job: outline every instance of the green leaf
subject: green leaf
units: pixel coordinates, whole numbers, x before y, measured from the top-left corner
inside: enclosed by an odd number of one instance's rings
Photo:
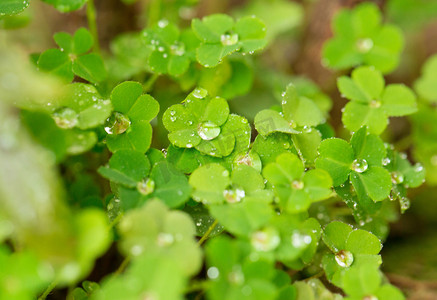
[[[283,111],[285,119],[289,121],[293,121],[299,126],[316,126],[324,121],[324,115],[315,103],[315,102],[305,97],[299,97],[296,89],[294,85],[288,85],[285,93],[283,97],[282,106]]]
[[[318,153],[317,151],[322,139],[321,135],[319,131],[314,129],[308,130],[310,131],[299,134],[293,135],[292,138],[293,144],[296,150],[303,159],[306,166],[313,166],[314,162],[317,157]]]
[[[388,124],[388,119],[381,107],[373,107],[354,102],[350,102],[346,104],[343,112],[342,119],[343,124],[351,131],[356,131],[363,126],[367,126],[370,133],[379,135],[384,131]]]
[[[360,298],[369,295],[373,295],[377,290],[381,283],[381,275],[377,267],[373,265],[362,265],[358,268],[352,268],[346,272],[343,281],[344,290],[348,295]]]
[[[366,96],[369,102],[372,100],[379,100],[385,86],[385,82],[382,74],[378,71],[371,67],[359,67],[353,71],[351,77],[357,86]]]
[[[148,122],[144,121],[140,121],[131,124],[128,131],[119,135],[113,134],[107,136],[106,140],[108,148],[111,152],[115,152],[122,149],[131,149],[139,151],[144,153],[150,148],[152,137],[152,127]]]
[[[345,141],[337,138],[333,138],[331,139],[327,139],[321,142],[319,149],[320,154],[315,163],[317,168],[323,169],[329,173],[332,178],[334,187],[341,184],[346,181],[350,172],[350,166],[354,159],[354,155],[352,147]]]
[[[0,16],[7,15],[12,15],[17,14],[21,12],[26,8],[29,6],[29,0],[23,0],[25,1],[19,0],[3,0],[0,4]]]
[[[353,230],[351,226],[345,223],[337,221],[333,221],[324,228],[322,238],[324,242],[332,252],[336,253],[342,250],[346,250],[346,242],[350,234]]]
[[[351,232],[348,236],[344,249],[350,251],[355,254],[363,254],[376,255],[381,251],[382,247],[381,243],[377,237],[369,232],[359,229]]]
[[[390,173],[382,167],[369,167],[369,169],[363,173],[351,172],[351,181],[359,197],[367,195],[375,202],[384,200],[389,196],[392,184],[391,179]]]
[[[257,136],[251,148],[259,155],[263,165],[265,165],[271,162],[275,162],[277,156],[282,153],[287,152],[292,152],[293,147],[293,143],[290,135],[281,133],[274,133],[267,136],[263,136],[260,134]]]
[[[76,75],[85,79],[92,83],[99,83],[107,78],[107,72],[102,59],[99,55],[94,53],[91,53],[80,56],[75,60],[73,62],[72,70]]]
[[[93,45],[93,38],[91,34],[88,30],[84,28],[79,28],[75,33],[73,37],[73,47],[72,52],[78,55],[84,54],[85,53],[89,51]]]
[[[315,169],[305,172],[302,180],[304,184],[304,189],[309,195],[312,201],[318,201],[326,199],[331,196],[332,192],[331,188],[332,184],[332,180],[328,172],[321,169]]]
[[[381,286],[375,294],[375,295],[378,299],[397,300],[405,300],[405,296],[402,293],[398,288],[394,286],[389,284],[386,284]]]
[[[72,70],[72,63],[70,59],[66,53],[58,49],[49,49],[41,54],[38,60],[38,65],[39,69],[48,72],[55,74],[63,79],[67,82],[71,82],[74,77]]]
[[[254,123],[257,131],[262,135],[267,135],[274,132],[281,132],[295,134],[300,133],[300,132],[292,128],[292,126],[281,116],[279,112],[272,110],[261,110],[255,117]]]
[[[271,163],[265,166],[263,170],[263,176],[270,182],[274,185],[289,185],[293,181],[299,179],[302,175],[304,171],[304,167],[302,162],[296,155],[289,153],[284,153],[276,157],[276,163]]]
[[[229,172],[225,168],[218,164],[213,163],[213,164],[204,165],[194,171],[191,175],[189,179],[189,183],[195,189],[192,193],[192,197],[197,201],[204,203],[213,204],[218,203],[222,203],[224,200],[223,192],[230,184]]]
[[[383,159],[386,157],[386,149],[382,140],[377,136],[371,134],[367,134],[366,127],[364,127],[355,132],[351,139],[350,143],[353,148],[355,155],[355,159],[364,159],[369,165],[374,166],[382,166]]]
[[[171,208],[179,207],[183,204],[189,199],[191,192],[191,187],[188,183],[188,179],[186,177],[183,173],[179,171],[166,161],[162,161],[155,164],[149,176],[154,180],[156,186],[154,191],[153,196],[158,198],[162,200],[165,204]]]
[[[212,43],[216,42],[220,42],[220,36],[227,31],[231,30],[234,25],[233,19],[229,16],[222,14],[217,14],[204,17],[201,21],[198,19],[194,19],[192,22],[192,27],[194,31],[202,41]]]
[[[61,12],[69,12],[80,9],[83,5],[84,6],[87,0],[42,0],[45,2],[53,6],[58,10]]]
[[[53,35],[53,38],[56,43],[59,47],[62,52],[71,53],[73,49],[73,38],[69,33],[63,32],[58,32]]]
[[[185,173],[191,173],[198,168],[200,164],[197,158],[199,153],[196,149],[184,148],[179,148],[169,144],[167,151],[167,155],[166,157],[167,161],[174,165],[177,169]]]
[[[382,108],[388,116],[402,116],[406,115],[411,114],[417,111],[416,102],[416,98],[413,92],[407,87],[401,84],[390,84],[385,90],[382,96]]]
[[[230,205],[211,205],[209,208],[211,215],[218,220],[225,229],[234,234],[241,236],[247,236],[267,223],[273,215],[273,211],[268,203],[245,200],[243,202]]]
[[[122,184],[131,187],[136,187],[137,183],[147,177],[149,173],[150,169],[150,163],[146,156],[142,153],[134,150],[120,150],[113,154],[109,162],[109,167],[102,167],[98,170],[101,175],[110,180],[116,183]]]
[[[118,85],[112,90],[111,95],[111,100],[114,106],[114,110],[122,113],[127,114],[128,112],[137,100],[143,93],[142,85],[140,83],[131,81],[127,81]]]

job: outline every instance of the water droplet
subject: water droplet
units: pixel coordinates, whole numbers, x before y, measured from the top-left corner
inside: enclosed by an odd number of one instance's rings
[[[72,109],[67,107],[64,107],[54,112],[52,116],[57,125],[61,128],[68,129],[72,128],[76,126],[78,122],[78,116],[76,112]]]
[[[170,119],[171,122],[175,122],[177,118],[175,116],[171,116]]]
[[[339,265],[342,267],[350,267],[352,264],[354,260],[353,254],[349,251],[345,250],[342,250],[335,254],[335,259],[338,265]]]
[[[155,187],[155,181],[149,178],[145,180],[143,180],[137,183],[137,190],[143,195],[148,195],[152,193],[154,191]]]
[[[362,300],[378,300],[378,299],[376,296],[372,295],[368,295],[364,297],[363,296]]]
[[[239,39],[238,34],[234,33],[228,33],[221,35],[221,37],[220,37],[222,45],[227,46],[234,45],[239,42],[238,41]]]
[[[382,161],[382,165],[386,166],[391,162],[390,158],[386,157],[387,158],[383,158]]]
[[[293,247],[298,248],[298,249],[307,247],[311,242],[312,240],[311,236],[304,234],[302,234],[298,232],[294,232],[291,237],[291,242],[293,246]]]
[[[260,251],[267,252],[275,249],[280,243],[280,238],[278,233],[276,229],[271,227],[261,230],[257,231],[252,234],[251,239],[251,244],[255,250]]]
[[[356,172],[361,173],[365,172],[368,168],[368,164],[366,160],[364,159],[355,159],[352,164],[351,166],[352,170]]]
[[[187,145],[186,143],[186,148],[191,148],[194,146],[192,144],[188,143]]]
[[[392,183],[395,184],[399,184],[403,183],[404,179],[404,178],[403,174],[397,171],[391,173]]]
[[[162,232],[158,234],[157,241],[158,246],[163,247],[169,246],[174,243],[174,238],[172,234],[168,233],[164,233]]]
[[[234,266],[233,271],[231,271],[228,275],[228,280],[231,284],[240,285],[244,283],[245,278],[240,266]]]
[[[357,49],[362,53],[366,53],[370,51],[373,47],[374,44],[372,39],[368,38],[361,38],[363,39],[359,39],[356,44]]]
[[[370,103],[370,107],[375,108],[379,108],[381,106],[381,102],[376,100],[372,100]]]
[[[217,125],[211,122],[207,121],[200,124],[199,123],[198,129],[198,133],[200,137],[204,140],[211,140],[215,138],[220,134],[221,130]]]
[[[176,56],[181,56],[185,54],[185,46],[184,44],[180,42],[176,42],[176,43],[170,46],[171,53]]]
[[[208,267],[207,274],[208,278],[213,279],[213,280],[218,278],[220,273],[219,272],[218,268],[216,267],[210,267],[209,269]]]
[[[421,172],[423,171],[423,167],[420,163],[416,163],[418,164],[415,164],[414,169],[415,172]]]
[[[241,189],[233,189],[229,190],[225,190],[223,191],[223,195],[225,199],[228,203],[234,203],[241,202],[241,201],[245,196],[245,191]]]
[[[158,23],[158,26],[161,28],[166,28],[164,27],[168,26],[169,22],[167,20],[163,19],[164,20],[160,20]]]
[[[399,201],[400,201],[401,214],[402,213],[403,213],[410,208],[411,204],[410,200],[409,199],[405,197],[401,197]]]
[[[294,180],[291,184],[291,187],[294,189],[300,190],[304,188],[304,184],[303,181],[298,180]]]
[[[196,88],[192,93],[193,96],[199,99],[201,99],[205,98],[208,94],[207,90],[202,88]]]
[[[115,112],[107,119],[104,130],[109,134],[121,134],[125,132],[130,126],[131,123],[128,117],[118,112]]]
[[[143,253],[144,250],[142,246],[140,245],[135,245],[133,246],[132,246],[130,250],[131,250],[131,254],[135,256],[138,256]]]

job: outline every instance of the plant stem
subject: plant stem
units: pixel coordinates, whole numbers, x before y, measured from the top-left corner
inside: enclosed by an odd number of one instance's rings
[[[148,27],[150,27],[157,23],[160,20],[161,16],[161,0],[150,0],[149,3],[148,7],[147,22]]]
[[[125,269],[129,263],[131,259],[130,255],[129,257],[128,255],[122,262],[119,267],[114,273],[116,275],[120,275]]]
[[[198,244],[199,246],[203,244],[203,243],[208,237],[217,225],[218,224],[218,220],[215,220],[208,229],[198,242]]]
[[[149,92],[152,88],[157,79],[158,79],[159,75],[155,73],[153,74],[152,74],[144,84],[143,87],[143,91],[145,92]]]
[[[94,3],[94,0],[88,0],[86,13],[88,22],[88,25],[91,33],[94,39],[94,52],[99,53],[100,53],[100,47],[98,34],[96,16],[97,15],[96,10]]]
[[[121,213],[109,224],[109,229],[112,229],[120,220],[123,216],[125,214]]]
[[[38,300],[45,300],[48,295],[49,295],[56,286],[58,284],[58,280],[56,278],[46,289],[40,297],[38,297]]]

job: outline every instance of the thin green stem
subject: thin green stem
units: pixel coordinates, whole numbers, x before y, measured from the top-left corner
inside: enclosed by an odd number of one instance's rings
[[[94,0],[88,0],[86,13],[88,22],[88,25],[91,33],[94,39],[94,52],[99,53],[100,53],[100,47],[98,33],[97,24],[96,17],[97,19],[97,14],[96,9],[94,4]]]
[[[150,27],[157,23],[160,20],[161,16],[161,0],[150,0],[149,3],[148,7],[147,22],[148,27]]]
[[[215,228],[218,224],[218,220],[216,219],[211,225],[205,233],[198,242],[198,244],[199,246],[203,244],[206,239],[208,238],[211,233]]]
[[[143,87],[143,91],[147,93],[148,92],[150,92],[154,84],[159,77],[159,75],[155,73],[153,74],[152,74],[144,84]]]
[[[131,257],[130,256],[126,256],[124,260],[122,262],[119,267],[114,273],[115,275],[119,275],[124,272],[124,271],[129,263],[131,259]]]
[[[109,229],[112,229],[120,220],[123,216],[125,214],[121,213],[109,224]]]
[[[58,283],[58,281],[56,278],[46,289],[40,297],[38,297],[38,300],[45,300],[50,293],[51,293]]]

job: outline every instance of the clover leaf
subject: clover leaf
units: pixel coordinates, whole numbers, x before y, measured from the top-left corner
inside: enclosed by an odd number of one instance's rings
[[[37,64],[39,69],[59,76],[67,82],[71,82],[76,75],[94,84],[96,84],[106,79],[107,73],[102,58],[97,53],[88,53],[94,43],[92,36],[86,28],[80,28],[75,32],[74,36],[64,32],[59,32],[54,35],[54,39],[60,49],[51,49],[47,50],[40,55]]]
[[[103,99],[97,91],[94,86],[88,84],[78,83],[74,83],[67,86],[65,94],[61,99],[56,99],[52,105],[57,107],[53,112],[52,116],[58,126],[65,129],[75,128],[84,129],[92,128],[103,124],[110,115],[112,111],[112,106],[111,101]]]
[[[144,153],[149,149],[152,137],[152,128],[149,122],[157,116],[159,109],[159,103],[151,96],[147,94],[143,94],[143,89],[141,84],[137,82],[126,81],[120,84],[113,89],[110,97],[114,108],[114,113],[106,122],[105,130],[108,134],[106,139],[107,145],[110,151],[114,152],[121,149],[133,149]]]
[[[41,0],[55,7],[58,11],[63,12],[69,12],[80,9],[80,8],[84,6],[87,1],[88,0]]]
[[[414,188],[420,186],[425,180],[425,170],[419,162],[413,166],[411,164],[404,153],[399,153],[390,148],[387,148],[387,157],[384,164],[386,169],[390,172],[392,180],[392,191],[390,197],[391,200],[399,200],[402,213],[410,207],[410,200],[406,196],[406,192],[407,188]]]
[[[272,281],[278,272],[272,263],[261,259],[253,261],[245,257],[244,248],[236,241],[224,236],[220,236],[211,240],[206,246],[207,275],[210,283],[207,293],[208,299],[216,300],[223,299],[237,300],[240,299],[262,299],[271,300],[276,299],[277,293],[277,288]]]
[[[200,42],[191,30],[186,30],[181,33],[175,25],[165,20],[161,20],[156,25],[142,32],[148,46],[151,47],[152,51],[148,59],[149,66],[153,72],[175,76],[181,75],[185,73],[190,65],[191,61],[195,60],[195,50]]]
[[[353,300],[370,299],[374,298],[378,299],[397,300],[404,300],[405,298],[400,290],[394,286],[386,283],[382,283],[381,273],[375,265],[363,265],[358,268],[352,268],[345,273],[343,280],[343,288],[347,295],[346,300]]]
[[[321,142],[319,149],[319,156],[315,163],[317,168],[326,170],[332,177],[334,186],[338,186],[344,183],[349,178],[356,191],[359,198],[369,197],[375,202],[385,200],[389,195],[391,187],[391,177],[388,171],[383,168],[383,160],[386,156],[386,150],[382,141],[377,135],[367,134],[366,127],[362,127],[351,138],[350,144],[341,139],[335,138],[327,139]]]
[[[120,199],[122,208],[126,210],[139,206],[149,199],[154,198],[158,198],[170,207],[178,207],[187,201],[192,191],[184,174],[174,168],[172,165],[165,161],[161,161],[154,164],[152,169],[148,158],[141,152],[134,150],[126,149],[115,152],[111,158],[107,167],[100,167],[98,172],[104,177],[119,185],[118,190],[118,195]]]
[[[19,13],[29,6],[29,0],[9,0],[7,1],[2,1],[0,4],[0,16],[9,15],[14,15]]]
[[[305,168],[303,163],[295,154],[285,153],[278,156],[275,163],[270,163],[263,168],[263,175],[274,187],[275,193],[280,199],[281,203],[281,207],[288,211],[293,213],[307,210],[312,202],[323,200],[328,198],[332,193],[331,187],[332,185],[332,179],[327,171],[320,169],[315,169],[305,172]]]
[[[381,14],[377,6],[372,3],[366,2],[356,6],[353,10],[341,10],[335,17],[332,24],[332,28],[334,32],[334,37],[326,42],[323,48],[323,61],[330,67],[334,69],[345,69],[360,65],[372,65],[383,73],[389,73],[397,67],[404,42],[402,34],[398,27],[388,24],[381,24]]]
[[[223,14],[215,14],[203,18],[202,20],[198,19],[193,19],[191,24],[193,30],[201,41],[200,45],[197,49],[197,59],[199,63],[206,67],[214,67],[218,65],[222,59],[234,52],[239,51],[244,54],[248,53],[252,53],[265,47],[266,43],[265,36],[266,31],[265,26],[261,20],[255,17],[245,17],[240,19],[235,22],[231,17]]]
[[[163,124],[169,132],[168,137],[171,143],[175,146],[185,148],[195,148],[202,153],[217,157],[227,156],[233,151],[235,143],[235,136],[229,127],[224,126],[229,116],[229,107],[226,100],[218,97],[212,98],[207,96],[207,91],[203,89],[198,88],[188,95],[182,104],[177,104],[170,107],[164,112],[163,119]]]
[[[381,264],[381,259],[379,253],[382,247],[381,243],[378,238],[371,233],[361,229],[355,230],[349,225],[338,221],[330,222],[324,229],[322,236],[323,241],[332,253],[325,254],[322,262],[328,279],[339,287],[343,287],[343,278],[348,271],[354,268],[359,269],[364,265],[371,265],[377,267]]]
[[[359,67],[352,72],[351,78],[344,76],[340,77],[337,82],[338,87],[343,96],[351,100],[345,107],[342,116],[342,120],[347,129],[352,131],[356,131],[364,125],[368,127],[370,133],[377,134],[382,133],[387,126],[389,116],[402,116],[411,114],[417,111],[415,94],[409,88],[401,84],[391,84],[386,87],[382,74],[378,71],[370,67]]]
[[[437,55],[434,55],[428,59],[422,68],[422,74],[420,78],[414,83],[414,87],[419,96],[423,99],[431,103],[437,103],[437,82],[436,78],[437,72]]]
[[[312,100],[305,97],[300,97],[297,93],[296,87],[291,84],[287,86],[286,90],[283,94],[282,109],[282,114],[274,110],[264,110],[259,112],[255,117],[255,127],[261,135],[267,135],[274,132],[280,132],[294,134],[298,134],[307,131],[308,129],[324,122],[324,116],[322,112]]]
[[[23,251],[11,253],[4,244],[0,248],[0,262],[3,267],[0,271],[0,298],[5,299],[30,299],[37,293],[41,292],[52,278],[51,270],[43,265],[34,254],[30,251]]]
[[[195,227],[190,216],[183,212],[174,210],[170,211],[167,206],[157,200],[151,200],[142,207],[131,211],[126,214],[118,226],[121,237],[121,242],[120,246],[125,255],[132,255],[134,258],[144,256],[155,256],[162,257],[172,262],[184,275],[193,275],[197,273],[201,266],[201,251],[194,238],[195,234]]]

